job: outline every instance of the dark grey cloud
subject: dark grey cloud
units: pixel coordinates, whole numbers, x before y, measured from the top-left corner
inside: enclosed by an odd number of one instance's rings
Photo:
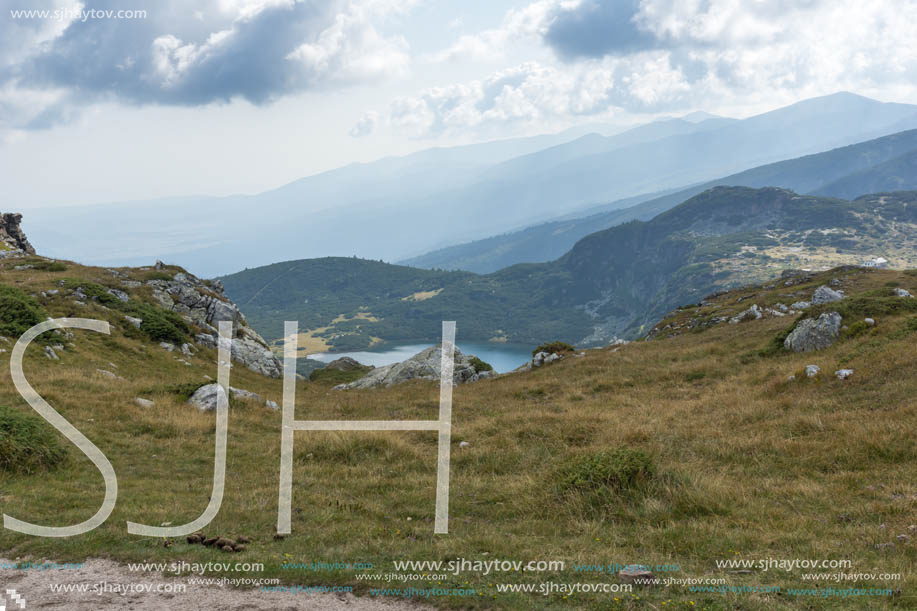
[[[639,0],[586,0],[574,9],[558,9],[544,35],[544,40],[562,59],[595,58],[611,55],[621,55],[659,47],[659,42],[654,35],[641,29],[635,20],[640,4]]]
[[[133,6],[123,2],[96,0],[86,3],[85,10],[147,10],[147,19],[89,19],[73,23],[44,49],[17,68],[19,86],[67,88],[77,98],[110,94],[128,102],[151,104],[195,105],[241,97],[260,104],[280,95],[305,88],[318,77],[308,65],[286,58],[300,45],[315,38],[325,24],[328,2],[299,2],[294,5],[267,7],[249,19],[204,21],[192,18],[193,7],[189,4],[182,15],[177,7],[145,2]],[[219,32],[224,38],[218,42],[209,38]],[[158,13],[166,7],[166,14]]]

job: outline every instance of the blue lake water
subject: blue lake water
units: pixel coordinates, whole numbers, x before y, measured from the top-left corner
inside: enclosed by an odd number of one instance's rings
[[[493,366],[498,373],[508,372],[520,366],[530,359],[532,347],[525,345],[519,345],[484,342],[457,342],[458,347],[463,353],[474,355]],[[321,361],[326,363],[342,357],[350,357],[363,364],[377,367],[403,361],[435,344],[426,344],[389,344],[378,350],[372,350],[352,352],[318,353],[310,354],[308,358]]]

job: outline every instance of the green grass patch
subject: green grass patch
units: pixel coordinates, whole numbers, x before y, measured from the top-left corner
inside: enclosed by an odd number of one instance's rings
[[[0,405],[0,467],[5,471],[29,474],[55,467],[65,460],[66,452],[49,424],[30,410],[27,411]]]

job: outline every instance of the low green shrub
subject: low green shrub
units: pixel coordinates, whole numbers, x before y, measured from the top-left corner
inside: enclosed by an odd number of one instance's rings
[[[650,456],[642,451],[626,448],[617,449],[589,454],[581,457],[563,468],[559,475],[561,489],[566,492],[605,492],[622,493],[645,488],[656,475],[654,464]]]
[[[488,363],[473,355],[469,360],[476,373],[479,373],[493,371],[493,367]]]
[[[52,426],[30,410],[18,409],[0,405],[0,469],[11,472],[30,473],[55,467],[66,459],[66,450],[58,439]]]
[[[23,291],[14,287],[0,285],[0,335],[7,336],[15,339],[22,335],[26,330],[43,321],[46,317],[41,307],[33,298]]]
[[[558,341],[548,343],[544,343],[540,345],[532,351],[532,356],[534,356],[540,352],[555,353],[561,354],[574,352],[575,348],[566,342]]]

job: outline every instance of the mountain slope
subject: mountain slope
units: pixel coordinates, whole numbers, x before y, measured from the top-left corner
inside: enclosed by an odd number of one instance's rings
[[[609,205],[613,210],[584,217],[542,224],[515,232],[465,244],[449,247],[403,261],[407,265],[429,268],[460,269],[482,273],[489,273],[516,263],[549,261],[561,256],[579,239],[590,233],[631,220],[647,220],[687,199],[715,186],[781,187],[804,193],[852,198],[865,193],[905,189],[917,187],[911,167],[917,147],[917,130],[910,130],[877,139],[795,159],[770,164],[660,196],[620,210],[622,202]],[[836,181],[844,181],[834,187],[829,186]]]
[[[108,270],[65,263],[66,271],[14,268],[36,258],[0,261],[0,283],[34,296],[49,317],[81,315],[111,322],[112,335],[76,330],[58,356],[49,360],[39,344],[27,349],[24,363],[30,384],[105,454],[119,478],[115,511],[101,526],[81,536],[51,539],[0,529],[0,558],[82,563],[100,556],[117,563],[196,564],[195,575],[167,573],[166,584],[186,579],[197,595],[157,591],[153,572],[142,605],[151,608],[233,605],[259,608],[326,607],[304,592],[310,586],[354,588],[349,609],[373,601],[402,561],[434,562],[458,558],[562,561],[564,565],[548,571],[459,571],[412,581],[427,605],[443,609],[607,609],[610,595],[599,590],[621,579],[608,571],[580,570],[615,546],[618,556],[649,565],[680,564],[679,579],[726,579],[731,587],[760,591],[740,601],[747,611],[797,610],[801,608],[863,609],[861,597],[786,594],[790,588],[813,588],[800,571],[737,571],[720,567],[723,558],[841,558],[874,574],[900,573],[900,581],[863,576],[856,587],[901,590],[871,602],[912,609],[917,564],[908,541],[917,477],[917,457],[912,428],[917,378],[902,374],[917,367],[917,300],[900,300],[898,309],[888,308],[890,285],[917,293],[915,272],[834,269],[791,287],[749,286],[665,318],[662,326],[684,329],[678,336],[594,351],[533,370],[454,388],[448,535],[433,535],[437,436],[429,431],[314,431],[297,433],[294,444],[292,533],[275,539],[282,414],[252,399],[233,398],[229,408],[225,487],[218,515],[204,528],[208,536],[249,537],[245,550],[232,554],[183,540],[129,536],[125,523],[185,525],[202,514],[212,495],[215,416],[186,404],[185,392],[216,374],[216,353],[204,348],[184,364],[149,338],[131,336],[119,313],[91,300],[76,307],[67,295],[50,295],[67,276],[97,283],[116,281]],[[44,525],[78,524],[92,516],[104,499],[99,470],[27,405],[13,388],[7,351],[0,354],[0,479],[4,514]],[[731,317],[751,303],[774,304],[789,290],[808,294],[833,279],[877,325],[844,334],[834,346],[817,353],[795,354],[769,350],[798,320],[773,316],[739,325],[687,328],[693,318]],[[436,420],[440,385],[421,381],[375,390],[337,392],[327,384],[297,382],[297,418],[315,420]],[[620,608],[724,608],[722,593],[648,586],[622,597]],[[236,562],[251,566],[244,578],[280,584],[272,593],[233,587],[233,599],[186,578],[240,579]],[[138,597],[92,592],[40,598],[48,606],[102,608],[122,599],[136,606]],[[279,402],[283,383],[235,366],[229,384]],[[606,483],[609,455],[647,465],[645,480]],[[47,442],[51,449],[34,464],[16,460],[23,431]],[[322,558],[334,549],[334,562],[372,564],[372,570],[312,570],[308,558]],[[89,562],[80,570],[28,571],[28,575],[74,573],[76,585],[103,584]],[[0,571],[10,585],[23,583],[26,571],[5,566]],[[558,584],[587,584],[573,598],[548,588]],[[121,287],[156,308],[145,287]],[[138,282],[154,270],[117,270]],[[461,597],[434,593],[461,587],[476,593]],[[802,371],[817,362],[823,373],[810,380]],[[846,381],[831,375],[843,367],[855,371]],[[136,397],[155,401],[142,407]]]
[[[787,267],[823,267],[861,263],[881,254],[896,267],[917,266],[917,192],[873,195],[852,201],[805,196],[777,188],[756,189],[716,187],[697,196],[647,222],[634,221],[583,237],[565,256],[551,263],[516,265],[488,275],[424,270],[354,259],[303,260],[248,270],[222,278],[228,295],[235,299],[257,329],[270,339],[281,338],[283,320],[300,319],[302,332],[310,339],[320,338],[322,348],[360,348],[381,340],[436,340],[441,320],[457,320],[466,339],[535,343],[558,339],[583,345],[605,344],[616,337],[636,337],[672,307],[697,301],[708,292],[752,279],[768,277]]]
[[[812,193],[832,197],[853,198],[864,193],[871,193],[883,191],[889,191],[912,190],[917,189],[917,149],[908,153],[872,167],[846,176],[817,189]]]

